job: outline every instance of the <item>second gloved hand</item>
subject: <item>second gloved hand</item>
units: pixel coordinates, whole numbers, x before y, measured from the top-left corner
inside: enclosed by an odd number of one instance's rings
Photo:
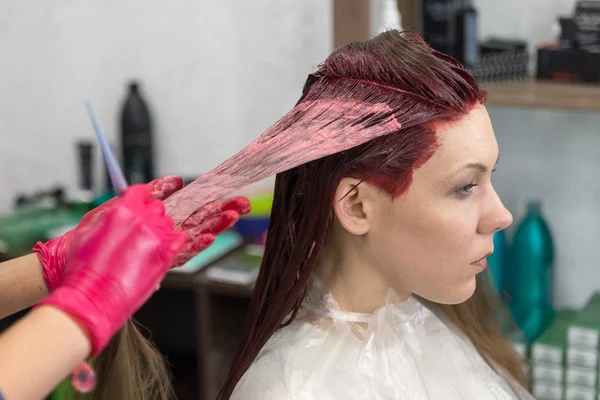
[[[45,299],[38,304],[53,306],[69,314],[79,321],[88,332],[92,349],[92,356],[97,355],[106,345],[110,339],[123,325],[152,295],[185,244],[185,234],[174,230],[173,222],[165,213],[162,202],[151,198],[149,188],[139,185],[128,188],[94,225],[82,230],[74,240],[68,256],[63,282]]]
[[[191,258],[209,246],[218,234],[232,226],[243,215],[247,214],[250,210],[250,205],[248,199],[241,197],[235,197],[230,199],[211,202],[198,209],[185,223],[181,228],[186,237],[186,244],[174,262],[173,266],[181,266]],[[44,280],[49,292],[53,291],[62,281],[66,264],[66,260],[72,241],[79,236],[80,232],[95,224],[114,203],[117,199],[115,198],[87,213],[76,227],[62,236],[51,240],[45,243],[38,242],[32,250],[37,254],[43,269]],[[183,187],[183,179],[178,176],[168,176],[153,181],[146,185],[155,199],[164,200]]]

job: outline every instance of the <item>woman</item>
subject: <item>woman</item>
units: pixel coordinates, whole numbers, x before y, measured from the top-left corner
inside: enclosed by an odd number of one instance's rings
[[[151,398],[166,399],[172,397],[169,373],[160,354],[145,338],[130,319],[111,341],[106,349],[94,361],[98,382],[96,390],[86,394],[78,394],[76,398],[87,398],[95,400],[125,399],[144,400]],[[68,251],[74,239],[101,219],[106,211],[112,207],[116,198],[87,213],[77,227],[58,238],[36,245],[32,254],[0,264],[0,319],[29,307],[43,299],[62,283],[67,263]],[[211,244],[217,234],[234,224],[239,218],[250,211],[248,198],[235,197],[227,200],[213,202],[205,205],[199,209],[182,229],[186,237],[186,243],[173,265],[181,265]],[[182,177],[168,176],[151,181],[147,186],[155,199],[164,200],[183,187]]]
[[[151,199],[149,188],[139,185],[128,188],[92,227],[80,231],[70,248],[63,280],[53,292],[36,306],[30,313],[0,336],[0,399],[42,399],[71,371],[89,356],[97,356],[106,346],[111,338],[131,316],[154,292],[184,246],[186,239],[184,233],[173,230],[173,221],[165,215],[164,207],[159,200]]]
[[[517,354],[503,336],[499,318],[500,303],[485,282],[486,257],[493,252],[492,234],[509,226],[513,220],[491,185],[491,175],[498,160],[498,146],[484,104],[485,95],[471,76],[453,59],[431,49],[416,35],[390,30],[367,42],[350,44],[335,51],[307,82],[300,102],[333,99],[352,99],[393,109],[401,129],[348,150],[312,161],[277,175],[273,208],[263,262],[250,306],[241,347],[218,399],[254,400],[311,399],[529,399]]]

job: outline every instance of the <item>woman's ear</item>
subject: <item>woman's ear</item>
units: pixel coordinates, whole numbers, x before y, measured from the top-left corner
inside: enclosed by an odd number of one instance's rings
[[[343,178],[338,185],[336,191],[332,207],[337,220],[343,227],[347,231],[355,235],[364,235],[370,230],[370,221],[369,221],[371,206],[371,186],[355,178]]]

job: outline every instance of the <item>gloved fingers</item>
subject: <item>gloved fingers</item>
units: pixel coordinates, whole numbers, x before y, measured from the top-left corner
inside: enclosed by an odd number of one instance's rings
[[[174,175],[171,175],[159,178],[152,181],[147,184],[150,189],[153,197],[160,200],[164,200],[183,187],[183,180],[180,176]]]
[[[184,222],[181,229],[185,231],[189,229],[203,224],[208,220],[213,218],[219,214],[229,211],[235,211],[238,215],[245,215],[249,213],[251,209],[249,200],[246,198],[241,196],[237,196],[232,198],[224,200],[217,200],[206,204],[201,207]]]
[[[220,214],[215,215],[211,218],[206,220],[201,224],[191,226],[184,230],[185,233],[188,239],[192,239],[201,234],[208,233],[216,235],[231,227],[239,220],[240,216],[236,211],[228,210]]]
[[[228,210],[207,221],[200,225],[188,228],[185,232],[187,238],[187,242],[184,248],[176,259],[175,266],[180,266],[184,264],[193,257],[210,246],[214,241],[217,235],[233,226],[240,217],[236,211]]]
[[[207,248],[213,243],[216,238],[214,234],[201,234],[196,237],[192,239],[188,239],[183,249],[179,254],[176,259],[174,263],[174,267],[178,267],[183,265],[189,261],[192,258]]]
[[[241,215],[247,215],[251,210],[250,202],[248,198],[241,196],[236,196],[222,201],[223,203],[222,210],[232,210],[237,212]]]

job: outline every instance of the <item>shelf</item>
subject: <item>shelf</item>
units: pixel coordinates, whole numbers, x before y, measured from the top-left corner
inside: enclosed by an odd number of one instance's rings
[[[600,112],[600,85],[568,83],[562,83],[538,81],[525,81],[523,82],[498,83],[482,84],[482,88],[486,90],[488,94],[487,104],[495,106],[521,107],[550,108],[577,111],[593,111]]]
[[[205,275],[201,275],[199,281],[202,286],[206,290],[211,293],[216,294],[228,295],[236,297],[249,298],[251,297],[254,289],[254,283],[250,285],[241,285],[233,284],[222,282],[215,282],[209,279]]]

